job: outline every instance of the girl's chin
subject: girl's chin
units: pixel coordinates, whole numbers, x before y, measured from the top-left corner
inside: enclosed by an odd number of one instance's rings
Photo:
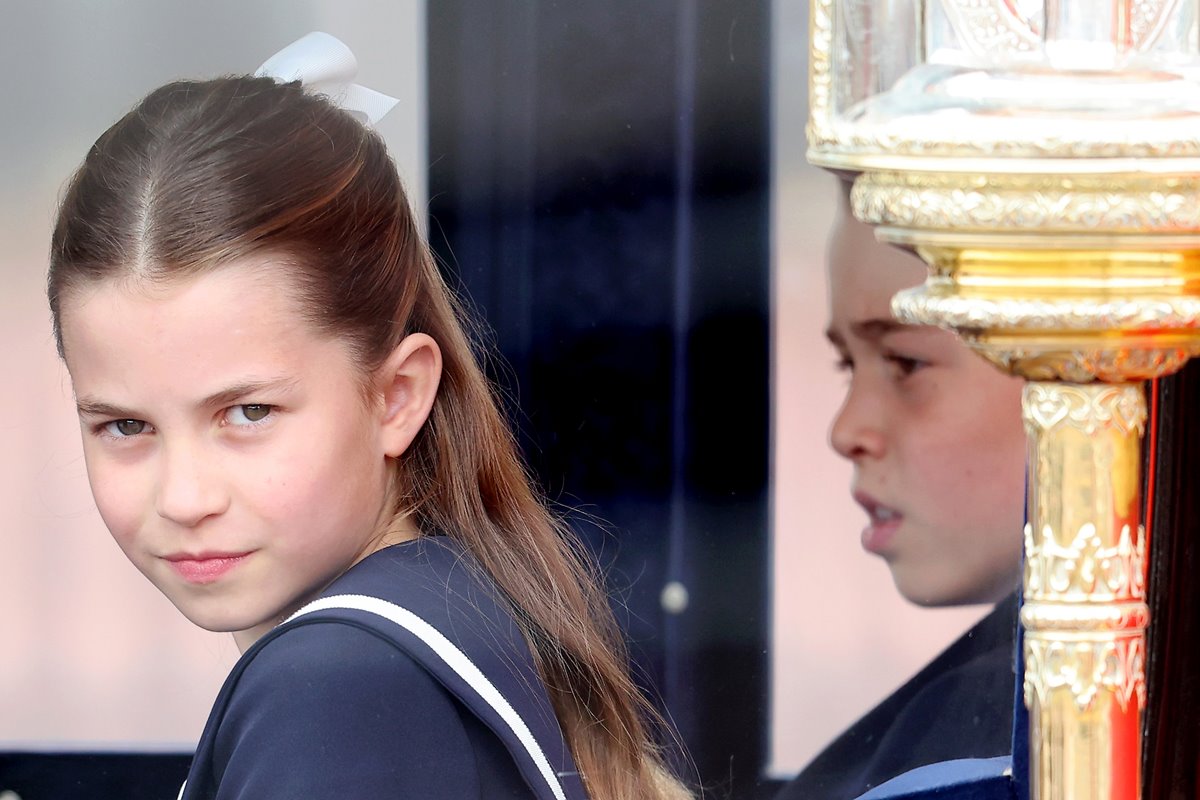
[[[205,608],[193,602],[177,602],[173,601],[176,607],[185,618],[194,625],[206,631],[214,633],[230,633],[236,636],[246,631],[263,627],[268,630],[274,626],[274,622],[264,622],[256,617],[246,615],[244,611],[240,613],[232,613],[226,609],[216,608]]]

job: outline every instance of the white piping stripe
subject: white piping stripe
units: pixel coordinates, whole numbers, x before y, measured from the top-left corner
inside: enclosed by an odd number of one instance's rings
[[[315,611],[340,608],[366,611],[385,618],[417,636],[478,693],[502,718],[528,752],[557,800],[566,800],[565,794],[544,753],[524,721],[503,695],[467,656],[438,630],[414,613],[398,605],[375,597],[360,595],[338,595],[316,600],[302,608],[289,618],[289,622],[301,616]]]

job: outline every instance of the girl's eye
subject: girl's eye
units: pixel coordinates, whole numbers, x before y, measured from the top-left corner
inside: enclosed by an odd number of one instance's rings
[[[270,415],[274,407],[267,404],[244,404],[229,408],[224,417],[230,425],[241,426],[253,425],[263,421]]]
[[[144,433],[148,426],[147,423],[141,420],[131,419],[122,419],[108,422],[102,426],[103,432],[115,438],[125,438],[134,436]]]
[[[835,369],[839,372],[852,372],[854,368],[854,364],[853,360],[846,356],[840,356],[835,362]]]

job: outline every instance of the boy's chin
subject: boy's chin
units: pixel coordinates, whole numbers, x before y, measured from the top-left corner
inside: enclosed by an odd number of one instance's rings
[[[901,595],[912,604],[926,608],[941,608],[976,605],[993,605],[1002,600],[1004,596],[994,597],[995,592],[988,588],[974,587],[944,587],[931,582],[914,585],[902,581],[893,573],[894,582]]]
[[[914,605],[926,608],[940,608],[979,604],[987,601],[975,598],[976,592],[972,592],[970,587],[940,581],[932,576],[916,574],[891,564],[894,585],[903,598]]]

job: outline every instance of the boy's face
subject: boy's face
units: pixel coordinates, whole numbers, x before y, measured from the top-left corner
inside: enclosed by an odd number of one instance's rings
[[[371,408],[362,391],[362,377],[342,342],[314,334],[302,320],[281,268],[268,262],[236,265],[163,287],[143,287],[111,280],[73,293],[63,310],[63,341],[79,409],[88,475],[101,516],[125,554],[191,621],[209,630],[242,632],[235,636],[243,647],[308,600],[358,560],[381,546],[389,473],[378,430],[382,409]]]
[[[912,602],[932,606],[998,601],[1018,586],[1022,543],[1026,441],[1020,411],[1021,380],[1004,375],[972,352],[952,334],[936,328],[901,326],[891,317],[890,300],[897,291],[922,283],[927,270],[917,257],[876,241],[870,227],[854,219],[844,198],[829,248],[831,317],[828,334],[850,376],[846,397],[831,427],[831,442],[836,451],[854,464],[853,495],[869,516],[862,534],[862,547],[886,559],[899,591]]]

